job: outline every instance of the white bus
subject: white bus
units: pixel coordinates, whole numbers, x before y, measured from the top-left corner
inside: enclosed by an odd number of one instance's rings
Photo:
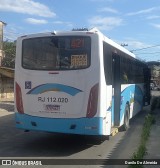
[[[17,39],[15,76],[15,105],[16,127],[25,130],[32,130],[52,132],[88,135],[110,135],[113,127],[121,127],[126,130],[129,126],[129,119],[142,110],[142,107],[150,102],[149,71],[146,64],[136,59],[135,55],[106,37],[95,28],[90,30],[77,30],[65,32],[58,32],[42,33],[31,35],[22,36]]]

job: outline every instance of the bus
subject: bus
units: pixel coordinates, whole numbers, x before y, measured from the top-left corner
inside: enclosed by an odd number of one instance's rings
[[[77,134],[84,135],[102,135],[107,136],[111,134],[113,128],[122,128],[127,131],[129,124],[129,120],[142,110],[143,106],[150,104],[150,72],[146,64],[140,60],[136,59],[135,55],[105,36],[97,29],[94,28],[89,30],[76,29],[69,31],[42,33],[22,36],[17,39],[15,73],[15,109],[16,127],[23,130],[28,131],[32,130],[37,131],[43,131],[57,133]]]

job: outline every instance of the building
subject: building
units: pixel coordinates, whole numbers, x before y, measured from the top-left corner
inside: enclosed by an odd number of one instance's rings
[[[7,24],[2,21],[0,21],[0,65],[1,67],[1,63],[4,55],[3,50],[3,26],[4,26]]]
[[[4,67],[0,67],[0,100],[9,98],[13,98],[14,96],[14,69],[12,69]]]
[[[152,62],[148,62],[148,65],[151,70],[151,81],[154,85],[156,87],[160,88],[160,62],[156,61],[150,61]]]

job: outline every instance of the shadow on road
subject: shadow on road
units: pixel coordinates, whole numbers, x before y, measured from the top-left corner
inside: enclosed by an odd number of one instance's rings
[[[69,156],[78,152],[82,151],[95,145],[99,145],[102,141],[96,137],[88,136],[72,135],[62,134],[58,134],[39,132],[35,132],[33,131],[29,132],[25,132],[16,128],[15,127],[14,115],[12,113],[11,115],[0,117],[0,157],[54,157]]]
[[[116,145],[112,150],[109,155],[108,155],[106,159],[117,159],[117,163],[112,163],[115,165],[108,165],[110,166],[105,165],[103,166],[99,166],[102,168],[117,168],[117,166],[119,167],[126,168],[129,166],[127,165],[118,165],[118,160],[121,159],[131,159],[131,158],[133,154],[137,149],[139,144],[142,131],[142,129],[145,117],[148,113],[148,111],[143,111],[139,113],[134,117],[130,120],[130,128],[126,131],[124,136],[123,137]]]
[[[30,148],[30,155],[35,152],[39,151],[39,152],[35,154],[38,156],[69,156],[73,154],[77,153],[91,147],[91,146],[95,145],[99,145],[101,142],[97,138],[78,135],[73,135],[55,134],[46,134],[48,135],[39,138],[39,137],[33,140],[26,144],[28,147],[26,148]]]
[[[113,150],[108,159],[132,159],[127,157],[132,155],[135,151],[136,150],[139,143],[141,133],[143,124],[144,122],[145,117],[148,113],[147,111],[143,111],[139,113],[134,117],[130,120],[130,127],[126,132],[123,138],[117,145]]]

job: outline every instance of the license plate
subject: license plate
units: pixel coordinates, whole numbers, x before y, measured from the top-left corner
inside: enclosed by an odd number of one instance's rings
[[[45,110],[48,111],[60,111],[60,105],[52,105],[48,104],[50,105],[45,105]]]

